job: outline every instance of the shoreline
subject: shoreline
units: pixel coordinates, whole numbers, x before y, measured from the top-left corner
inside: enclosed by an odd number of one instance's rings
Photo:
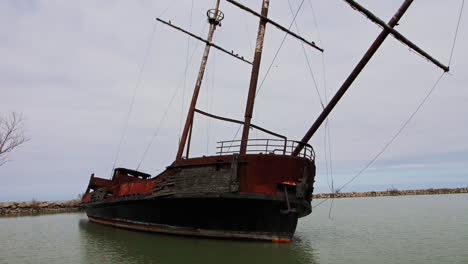
[[[82,210],[79,206],[80,200],[70,200],[72,201],[52,202],[41,201],[21,202],[6,202],[0,203],[0,216],[29,216],[45,214],[65,213],[72,212],[78,212]],[[378,191],[380,192],[372,191],[368,192],[328,193],[314,194],[312,198],[317,199],[344,198],[375,197],[388,196],[424,195],[434,195],[453,194],[468,193],[468,187],[461,188],[448,188],[413,190],[398,190],[394,188],[386,191]]]
[[[42,201],[20,202],[8,202],[0,203],[0,216],[30,216],[46,214],[64,213],[73,212],[77,212],[81,210],[78,205],[79,205],[80,201],[76,200],[70,200],[72,201],[50,202]]]
[[[418,195],[434,195],[453,194],[468,193],[468,187],[463,187],[461,188],[443,188],[433,189],[435,188],[416,190],[400,190],[393,188],[386,191],[376,191],[364,192],[332,193],[328,193],[314,194],[312,198],[319,199],[342,198],[352,198],[367,197],[390,196],[395,196]]]

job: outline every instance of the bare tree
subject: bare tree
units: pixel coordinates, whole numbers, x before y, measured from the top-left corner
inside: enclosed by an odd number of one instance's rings
[[[13,112],[4,116],[0,114],[0,166],[7,162],[6,157],[8,153],[12,151],[16,148],[24,143],[29,140],[24,134],[24,131],[22,126],[23,120],[23,114]]]

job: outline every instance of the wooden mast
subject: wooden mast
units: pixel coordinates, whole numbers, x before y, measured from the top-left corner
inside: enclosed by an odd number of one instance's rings
[[[262,5],[261,16],[259,24],[255,53],[253,63],[249,88],[248,96],[245,113],[245,120],[244,120],[242,137],[240,149],[240,155],[246,154],[247,147],[248,143],[249,131],[251,124],[251,120],[253,112],[254,104],[258,81],[259,71],[261,61],[265,31],[267,22],[268,22],[266,18],[268,14],[269,0],[263,0]]]
[[[183,132],[181,137],[179,146],[176,158],[178,160],[182,159],[182,155],[184,150],[189,132],[191,132],[191,128],[193,121],[194,113],[200,89],[203,79],[208,58],[210,50],[214,32],[219,23],[218,18],[220,0],[217,0],[216,3],[213,14],[213,19],[209,16],[210,29],[208,35],[207,41],[201,63],[198,75],[193,94],[190,106],[188,112]],[[187,153],[188,156],[188,150]]]

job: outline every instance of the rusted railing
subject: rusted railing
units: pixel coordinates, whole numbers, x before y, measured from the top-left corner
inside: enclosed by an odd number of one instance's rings
[[[299,141],[276,139],[247,139],[247,147],[246,154],[262,153],[267,154],[290,155],[294,152],[294,150],[300,143]],[[218,142],[217,150],[216,154],[221,155],[228,155],[232,154],[239,153],[242,140],[233,140],[229,141],[222,141]],[[298,156],[304,157],[314,161],[315,158],[315,153],[311,145],[307,144],[304,144],[304,147],[301,152]]]

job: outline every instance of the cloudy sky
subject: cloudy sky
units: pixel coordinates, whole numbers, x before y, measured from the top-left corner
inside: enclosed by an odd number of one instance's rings
[[[9,162],[0,168],[0,200],[58,200],[74,198],[86,188],[91,172],[101,177],[109,177],[113,166],[135,168],[141,163],[140,170],[153,174],[159,173],[174,160],[183,120],[192,91],[204,45],[175,30],[154,21],[157,16],[205,37],[207,33],[206,10],[213,6],[214,0],[193,0],[87,1],[68,1],[0,0],[0,57],[1,115],[13,111],[24,113],[25,133],[31,140],[8,156]],[[256,101],[254,123],[287,136],[291,139],[300,139],[322,110],[314,83],[314,79],[323,101],[332,96],[378,34],[382,30],[340,0],[305,0],[292,30],[315,42],[325,49],[324,55],[290,37],[286,39],[276,59],[272,61],[285,34],[270,25],[267,29],[264,54],[260,77],[263,82]],[[468,21],[464,13],[451,66],[451,74],[445,75],[425,104],[399,137],[375,163],[343,191],[468,186],[468,64]],[[341,186],[363,168],[383,147],[409,117],[442,73],[439,69],[390,36],[330,116],[330,136],[333,176],[335,187]],[[442,62],[448,63],[456,27],[461,0],[437,1],[415,1],[396,29]],[[230,118],[243,119],[250,69],[248,65],[216,50],[211,51],[198,108]],[[252,59],[258,20],[222,0],[221,9],[226,14],[222,25],[215,33],[214,42],[248,59]],[[239,126],[197,116],[194,131],[192,156],[214,154],[217,141],[233,139]],[[317,153],[316,191],[327,192],[332,178],[325,159],[325,129],[321,128],[311,141]],[[289,4],[295,13],[302,0],[271,0],[270,18],[288,27],[293,17]],[[360,3],[387,22],[403,1],[361,0]],[[259,11],[260,1],[242,0],[244,4]],[[120,138],[126,127],[126,132],[115,164]],[[127,123],[127,115],[134,94],[134,104]],[[311,64],[313,78],[308,69],[305,53]],[[262,133],[252,132],[252,137],[266,137]],[[154,135],[154,140],[144,155]]]

